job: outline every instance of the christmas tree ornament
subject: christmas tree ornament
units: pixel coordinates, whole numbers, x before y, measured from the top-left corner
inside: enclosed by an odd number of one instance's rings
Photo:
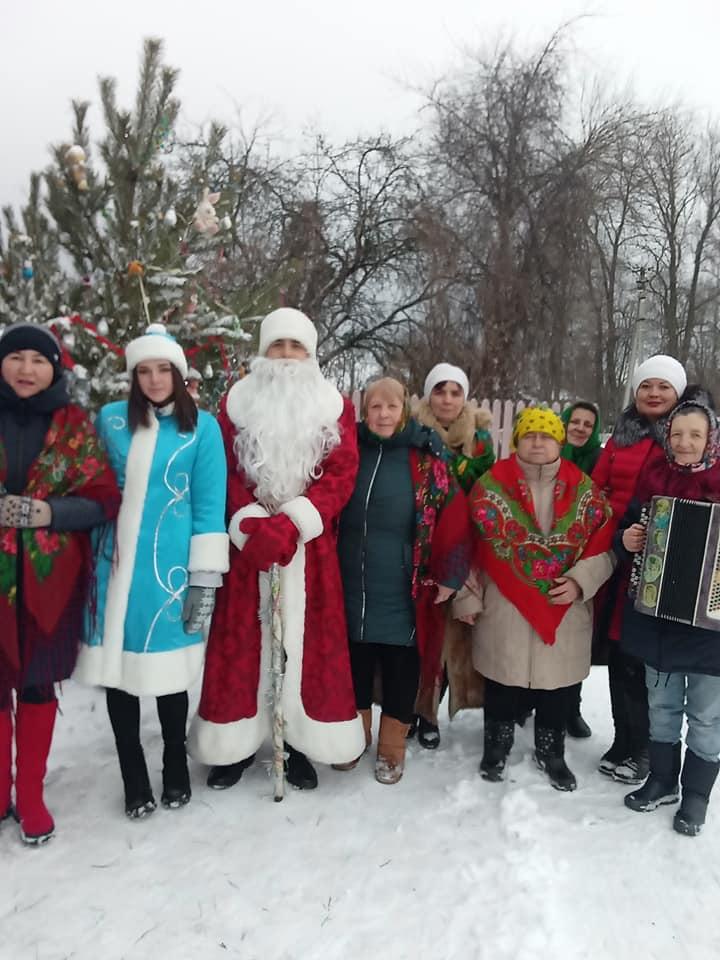
[[[174,228],[177,223],[177,215],[175,209],[171,206],[165,213],[163,220],[165,225],[170,228]]]
[[[132,260],[128,265],[127,272],[129,277],[142,277],[144,274],[144,268],[142,263],[138,260]]]
[[[24,260],[21,272],[24,279],[29,280],[33,278],[34,274],[33,266],[31,260]]]
[[[214,373],[213,369],[209,361],[203,369],[203,377],[206,379],[210,379],[213,377]]]
[[[201,199],[193,215],[192,224],[196,232],[209,237],[214,236],[219,230],[219,219],[216,213],[214,205],[218,202],[220,196],[220,192],[210,193],[207,187],[204,187]]]
[[[226,214],[220,221],[220,226],[223,231],[228,231],[232,228],[232,223],[231,218]]]
[[[109,332],[109,325],[105,319],[101,319],[97,325],[97,330],[99,334],[103,336],[107,336]]]
[[[86,154],[82,146],[78,145],[74,145],[66,151],[64,158],[65,165],[78,191],[84,192],[89,189],[86,177]]]

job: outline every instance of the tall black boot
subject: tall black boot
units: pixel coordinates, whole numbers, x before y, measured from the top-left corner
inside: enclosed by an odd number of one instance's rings
[[[674,816],[673,827],[679,833],[689,836],[695,836],[699,834],[705,821],[709,800],[720,766],[720,761],[709,762],[700,758],[690,750],[686,749],[681,778],[682,786],[682,798],[681,807]]]
[[[500,720],[488,716],[485,712],[484,729],[484,750],[479,769],[483,779],[493,782],[502,781],[507,759],[514,742],[514,721]]]
[[[577,786],[576,778],[568,768],[564,758],[564,743],[565,735],[563,729],[535,727],[535,757],[538,767],[547,773],[553,787],[561,791],[574,791]]]
[[[626,706],[625,686],[623,680],[621,657],[617,642],[610,640],[608,663],[608,674],[611,710],[614,728],[614,737],[612,745],[603,755],[598,766],[599,772],[611,778],[617,766],[623,763],[628,757],[631,751],[629,725]]]
[[[679,779],[681,764],[681,742],[673,744],[654,741],[649,742],[649,776],[643,786],[625,796],[624,801],[627,807],[637,812],[651,812],[661,805],[677,803],[679,799]]]
[[[191,791],[185,742],[188,707],[188,696],[186,691],[174,694],[157,697],[157,707],[162,733],[164,746],[163,753],[163,790],[160,802],[167,808],[175,809],[187,804],[191,798]]]
[[[132,819],[140,819],[152,813],[156,806],[149,780],[143,749],[139,739],[140,709],[139,699],[118,689],[108,688],[105,693],[108,712],[115,739],[125,796],[125,813]]]

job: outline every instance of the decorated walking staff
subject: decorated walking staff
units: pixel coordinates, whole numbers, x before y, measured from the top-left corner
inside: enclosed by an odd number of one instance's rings
[[[282,694],[284,673],[280,581],[280,573],[278,564],[273,564],[270,573],[271,603],[271,662],[273,701],[272,721],[274,797],[275,802],[282,802],[284,794],[284,761],[285,757],[284,736],[284,722],[282,708]]]

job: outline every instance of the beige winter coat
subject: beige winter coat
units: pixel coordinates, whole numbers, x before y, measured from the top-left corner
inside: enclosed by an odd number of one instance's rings
[[[561,622],[553,645],[546,645],[513,604],[503,596],[497,586],[486,574],[481,572],[474,588],[467,587],[457,595],[453,605],[453,614],[479,613],[473,632],[473,662],[475,669],[488,678],[509,686],[529,687],[535,689],[557,689],[578,683],[588,676],[591,660],[592,620],[592,597],[613,572],[615,561],[612,551],[587,559],[581,559],[565,574],[580,586],[582,599],[573,603]],[[549,533],[552,524],[554,483],[561,461],[542,466],[531,465],[517,459],[527,476],[538,522],[543,533]]]

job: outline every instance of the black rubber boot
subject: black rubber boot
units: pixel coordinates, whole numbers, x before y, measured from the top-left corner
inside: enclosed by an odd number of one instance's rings
[[[297,789],[308,790],[317,788],[318,780],[316,771],[305,755],[286,743],[285,745],[288,755],[285,761],[285,775],[288,782]]]
[[[213,789],[221,790],[230,788],[239,782],[245,770],[251,766],[255,758],[255,753],[249,757],[236,763],[225,765],[216,765],[211,768],[208,774],[207,781],[207,786]]]
[[[553,787],[558,790],[567,792],[576,790],[577,785],[576,778],[567,766],[564,757],[564,729],[535,727],[535,757],[538,767],[547,774]]]
[[[418,728],[417,733],[418,743],[425,749],[432,750],[436,749],[440,744],[441,740],[438,726],[431,723],[421,716],[418,719]]]
[[[674,816],[673,827],[678,833],[688,836],[696,836],[700,833],[705,822],[709,800],[720,766],[720,761],[711,762],[703,760],[688,749],[685,755],[681,778],[682,786],[682,798],[681,807]]]
[[[498,720],[486,715],[484,723],[484,750],[479,769],[482,778],[491,782],[498,782],[503,780],[503,774],[508,756],[514,743],[514,725],[513,721]]]
[[[637,812],[650,812],[662,805],[679,802],[679,778],[681,762],[681,742],[674,744],[650,741],[649,748],[649,775],[644,785],[638,789],[625,796],[624,801],[627,807]]]

